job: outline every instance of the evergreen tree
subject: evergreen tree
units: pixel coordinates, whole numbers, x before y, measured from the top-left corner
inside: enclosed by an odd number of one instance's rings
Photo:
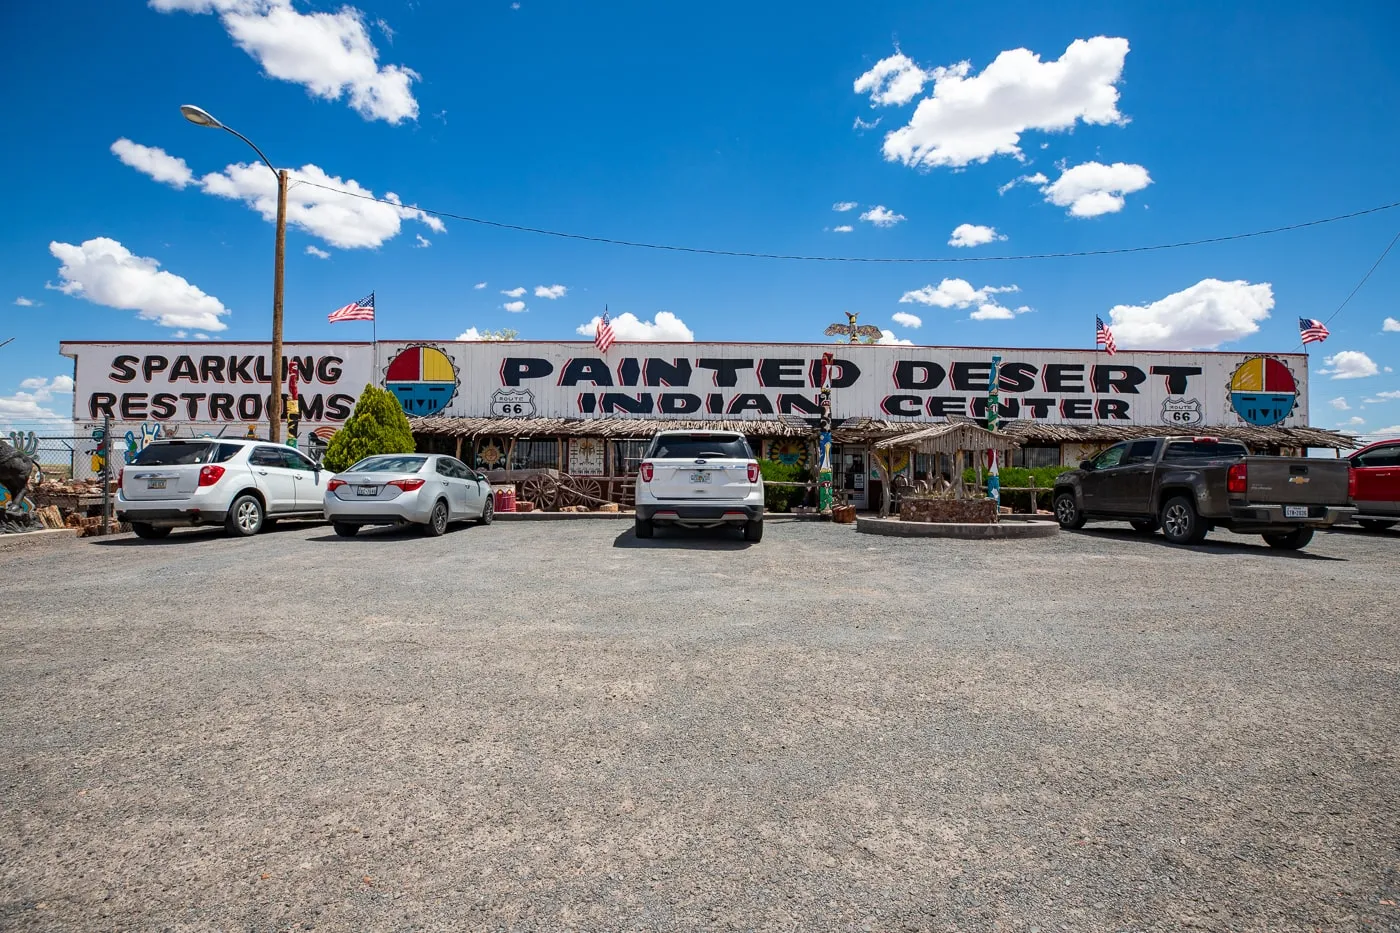
[[[344,426],[331,440],[322,461],[325,468],[334,472],[343,471],[367,456],[396,453],[410,453],[416,450],[409,422],[397,398],[393,393],[370,384],[365,387],[351,416]]]

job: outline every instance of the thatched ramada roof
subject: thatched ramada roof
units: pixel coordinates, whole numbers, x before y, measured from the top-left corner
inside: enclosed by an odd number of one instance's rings
[[[816,438],[816,428],[801,418],[708,420],[624,418],[608,417],[589,419],[428,416],[409,419],[413,432],[423,435],[472,438],[484,436],[529,437],[586,436],[616,439],[648,439],[660,430],[730,430],[757,437]],[[1140,437],[1166,435],[1194,436],[1204,434],[1238,440],[1252,447],[1305,447],[1350,449],[1357,446],[1355,438],[1339,432],[1313,427],[1291,428],[1239,426],[1227,427],[1174,428],[1169,426],[1129,426],[1105,424],[1067,425],[1021,420],[1004,423],[1000,431],[1019,444],[1108,443]],[[962,425],[980,428],[972,421],[896,421],[855,417],[835,426],[832,439],[837,443],[859,443],[900,438],[913,433]]]
[[[958,421],[941,423],[878,441],[874,445],[877,449],[906,448],[916,449],[925,453],[955,453],[959,451],[975,451],[996,450],[1005,452],[1021,445],[1018,441],[1004,433],[990,431],[971,422]]]

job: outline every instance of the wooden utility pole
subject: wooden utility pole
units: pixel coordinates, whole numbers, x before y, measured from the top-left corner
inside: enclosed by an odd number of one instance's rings
[[[284,272],[285,254],[286,208],[288,184],[288,170],[278,170],[278,198],[274,271],[273,314],[271,352],[271,382],[268,406],[269,440],[275,443],[281,440],[283,329]]]

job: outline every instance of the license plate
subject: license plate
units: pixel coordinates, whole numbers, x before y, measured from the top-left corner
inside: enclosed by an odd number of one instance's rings
[[[1285,506],[1284,511],[1286,518],[1309,518],[1308,508],[1305,506]]]
[[[711,476],[709,472],[694,472],[690,474],[690,482],[697,484],[709,484],[711,481]]]
[[[163,478],[158,479],[148,479],[148,489],[166,489],[167,480]]]
[[[357,496],[377,496],[379,492],[379,486],[360,486],[355,488]]]

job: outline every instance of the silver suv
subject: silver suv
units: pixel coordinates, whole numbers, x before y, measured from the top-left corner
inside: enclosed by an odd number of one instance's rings
[[[742,528],[746,541],[759,542],[763,534],[764,489],[758,463],[743,434],[727,431],[662,431],[653,438],[640,465],[636,491],[635,533],[638,538],[652,538],[656,524],[702,527],[732,526]]]
[[[121,471],[116,508],[117,520],[131,523],[133,531],[142,538],[164,538],[177,526],[222,524],[232,536],[251,536],[280,518],[322,518],[324,490],[321,467],[295,449],[265,441],[213,438],[183,438],[152,441]]]

